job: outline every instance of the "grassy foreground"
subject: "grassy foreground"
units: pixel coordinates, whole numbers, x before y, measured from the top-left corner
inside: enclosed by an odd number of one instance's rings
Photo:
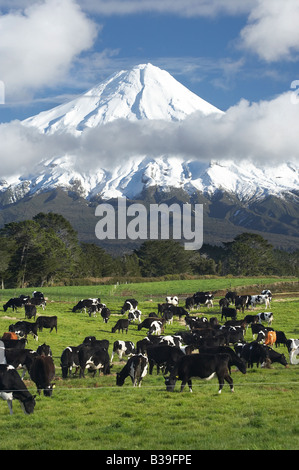
[[[258,285],[258,289],[247,293],[259,293],[261,285],[266,287],[278,279],[207,279],[194,281],[179,281],[92,287],[67,287],[42,289],[49,300],[45,311],[38,314],[58,315],[58,333],[45,330],[39,334],[38,342],[29,337],[28,347],[33,349],[45,342],[51,346],[56,368],[56,386],[52,398],[37,395],[34,415],[24,416],[18,402],[13,403],[14,414],[10,417],[7,404],[0,400],[0,418],[2,422],[0,448],[15,450],[168,450],[294,450],[299,448],[298,365],[291,365],[287,368],[275,363],[271,369],[252,368],[244,375],[234,369],[232,373],[236,393],[231,393],[227,384],[219,396],[217,379],[206,382],[195,379],[192,394],[187,389],[180,394],[178,383],[173,393],[166,393],[163,376],[155,373],[146,376],[141,387],[134,389],[128,377],[123,387],[117,387],[115,375],[125,365],[125,360],[121,362],[115,357],[110,376],[97,375],[93,378],[87,374],[85,380],[74,377],[65,380],[61,379],[60,356],[66,346],[80,344],[86,335],[95,335],[97,339],[108,339],[110,343],[109,351],[111,356],[113,342],[118,339],[137,341],[146,335],[146,330],[137,331],[137,324],[132,324],[127,335],[110,332],[120,315],[120,309],[125,298],[134,297],[138,299],[143,319],[152,311],[157,311],[157,303],[164,301],[166,294],[180,294],[183,303],[184,294],[191,294],[199,290],[219,290],[229,288]],[[288,338],[299,338],[299,298],[290,292],[286,295],[275,294],[271,307],[274,315],[273,328],[284,331]],[[106,325],[99,316],[95,318],[83,313],[72,313],[71,309],[77,300],[92,296],[100,297],[114,313]],[[23,308],[16,313],[10,309],[4,313],[2,306],[9,297],[19,294],[23,291],[1,291],[0,316],[0,333],[7,331],[10,324],[24,318]],[[220,319],[218,303],[219,295],[216,295],[213,309],[201,308],[199,312],[209,317],[216,316]],[[184,321],[175,319],[172,325],[166,327],[165,333],[170,334],[185,328]],[[26,375],[25,382],[29,390],[35,394],[36,388]],[[288,357],[286,348],[280,346],[277,350]],[[252,341],[250,328],[246,334],[246,340]],[[26,289],[22,293],[31,293],[32,289]],[[255,314],[264,309],[255,309]]]

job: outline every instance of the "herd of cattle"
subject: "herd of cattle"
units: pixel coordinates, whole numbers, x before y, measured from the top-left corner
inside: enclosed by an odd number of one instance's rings
[[[121,386],[129,376],[134,386],[139,386],[147,373],[152,374],[154,367],[163,373],[167,391],[173,391],[177,380],[181,380],[181,392],[187,383],[192,392],[192,378],[197,377],[208,380],[217,375],[220,394],[226,380],[232,392],[234,390],[231,367],[235,366],[244,374],[253,364],[269,367],[271,363],[277,362],[288,368],[286,356],[274,350],[272,346],[284,345],[287,349],[291,364],[299,364],[299,339],[287,338],[283,331],[277,331],[272,328],[273,312],[267,312],[244,314],[245,310],[262,304],[269,309],[272,298],[271,292],[267,290],[258,295],[238,295],[234,292],[228,292],[219,302],[221,320],[225,319],[224,324],[220,323],[218,317],[194,316],[191,313],[194,308],[213,307],[214,295],[209,292],[198,292],[185,300],[185,307],[179,306],[178,296],[166,297],[166,302],[158,305],[157,312],[152,312],[142,321],[137,299],[127,299],[120,310],[123,317],[112,326],[111,332],[127,333],[130,325],[137,322],[137,332],[146,328],[146,336],[136,342],[121,340],[114,341],[110,358],[108,351],[110,342],[106,339],[99,340],[94,336],[87,336],[80,345],[66,347],[61,353],[60,362],[63,380],[79,372],[79,377],[85,377],[86,369],[94,375],[98,371],[106,375],[111,373],[111,367],[116,354],[121,361],[124,355],[128,358],[124,367],[116,375],[116,385]],[[38,305],[44,310],[46,306],[46,300],[41,292],[34,292],[32,297],[21,296],[10,300],[3,305],[4,312],[9,308],[16,310],[24,307],[26,320],[9,325],[8,332],[3,333],[0,343],[0,397],[6,400],[12,415],[12,399],[19,400],[25,413],[30,414],[35,410],[35,396],[31,395],[23,381],[26,371],[35,384],[39,394],[43,391],[44,395],[50,397],[54,387],[55,367],[51,349],[48,345],[42,344],[36,350],[26,349],[27,337],[30,333],[38,342],[38,332],[46,328],[57,331],[57,316],[40,315],[36,317]],[[111,318],[111,310],[98,299],[82,299],[73,307],[72,312],[84,312],[91,316],[100,314],[106,324]],[[173,318],[184,318],[185,326],[171,335],[164,334],[167,324],[173,324]],[[251,328],[253,341],[247,343],[244,339],[247,328]],[[244,318],[237,320],[237,311],[241,310]],[[22,377],[16,370],[23,369]]]

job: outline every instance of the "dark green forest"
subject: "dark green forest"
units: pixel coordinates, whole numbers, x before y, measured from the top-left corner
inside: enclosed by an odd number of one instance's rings
[[[179,242],[172,240],[145,241],[140,247],[132,252],[114,257],[97,244],[79,242],[77,233],[63,216],[53,213],[39,213],[31,220],[6,224],[0,231],[0,276],[2,288],[54,285],[58,283],[75,284],[91,278],[115,278],[133,277],[150,278],[177,274],[200,275],[213,275],[254,276],[258,275],[299,276],[299,249],[292,253],[276,249],[261,236],[251,233],[244,233],[235,237],[232,241],[224,243],[220,246],[205,245],[198,251],[186,251]]]

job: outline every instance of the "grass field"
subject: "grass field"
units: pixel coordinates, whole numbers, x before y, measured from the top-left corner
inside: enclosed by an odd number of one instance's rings
[[[146,336],[146,330],[137,331],[137,324],[131,324],[127,335],[112,333],[111,328],[120,317],[120,309],[125,298],[136,297],[144,319],[152,311],[157,312],[157,303],[165,300],[166,294],[179,295],[184,305],[183,297],[199,290],[221,291],[230,288],[247,289],[253,294],[284,279],[232,279],[219,278],[182,281],[175,281],[107,286],[69,287],[42,288],[48,299],[46,311],[37,314],[58,315],[58,332],[40,331],[38,343],[30,335],[27,347],[34,349],[44,342],[51,346],[56,368],[55,387],[52,398],[37,395],[35,413],[29,416],[24,415],[18,402],[13,403],[14,414],[10,417],[7,404],[0,400],[0,417],[2,424],[0,446],[1,450],[161,450],[297,450],[299,446],[299,403],[298,396],[299,376],[299,365],[290,365],[287,369],[278,363],[267,369],[254,367],[244,375],[233,368],[232,374],[236,393],[231,393],[227,384],[219,396],[217,379],[206,382],[195,379],[192,394],[186,389],[180,394],[178,383],[173,393],[166,392],[162,374],[146,375],[141,388],[133,388],[128,377],[123,387],[116,387],[116,374],[124,365],[126,360],[119,362],[116,356],[110,376],[97,375],[93,378],[87,374],[85,379],[76,377],[61,380],[60,357],[65,346],[80,344],[87,335],[94,335],[98,339],[108,339],[110,343],[110,356],[115,339],[126,339],[136,342]],[[276,291],[270,308],[274,315],[273,328],[284,331],[288,338],[299,338],[299,298],[296,293]],[[83,313],[72,313],[71,309],[80,298],[91,297],[99,297],[113,312],[108,324],[104,324],[100,316],[95,318]],[[7,331],[10,324],[24,318],[24,310],[4,312],[2,306],[10,297],[31,293],[33,289],[1,291],[0,316],[0,331]],[[213,309],[202,308],[191,315],[202,313],[208,317],[218,316],[220,320],[218,302],[220,296],[217,292]],[[184,321],[175,319],[173,324],[166,327],[165,333],[170,334],[185,328]],[[25,382],[31,393],[36,394],[35,385],[26,375]],[[289,361],[287,349],[282,346],[276,349],[284,354]],[[251,330],[248,329],[245,340],[252,341]],[[256,308],[255,313],[264,310]]]

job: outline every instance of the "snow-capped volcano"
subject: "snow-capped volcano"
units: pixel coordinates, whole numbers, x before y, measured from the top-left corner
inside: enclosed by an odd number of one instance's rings
[[[129,70],[117,72],[103,82],[77,98],[67,103],[41,113],[24,121],[24,124],[34,126],[45,132],[51,133],[68,131],[73,132],[80,132],[85,128],[91,128],[111,122],[117,119],[140,120],[142,119],[176,121],[182,120],[195,111],[200,111],[205,115],[222,112],[189,90],[172,77],[168,72],[150,64],[141,64]]]
[[[228,160],[200,161],[200,154],[195,161],[178,154],[165,154],[154,156],[140,153],[128,158],[125,154],[123,159],[108,170],[104,168],[89,168],[88,164],[82,166],[78,169],[71,154],[62,154],[44,160],[42,154],[40,163],[24,174],[8,179],[3,175],[0,185],[0,192],[10,191],[12,203],[26,195],[50,190],[58,187],[76,192],[87,199],[99,196],[105,199],[122,196],[133,199],[138,197],[144,189],[154,186],[165,189],[174,188],[184,190],[190,195],[196,191],[212,195],[219,189],[236,195],[240,200],[264,197],[270,195],[280,196],[282,193],[299,191],[298,168],[293,164],[285,163],[275,168],[258,168],[247,162],[235,162]],[[186,88],[165,71],[150,64],[142,64],[127,70],[116,73],[92,89],[69,102],[22,121],[24,126],[34,127],[44,134],[52,136],[70,133],[74,137],[80,137],[90,129],[96,130],[119,120],[133,122],[152,121],[174,123],[185,120],[193,113],[198,112],[210,119],[211,115],[220,120],[224,113]]]

